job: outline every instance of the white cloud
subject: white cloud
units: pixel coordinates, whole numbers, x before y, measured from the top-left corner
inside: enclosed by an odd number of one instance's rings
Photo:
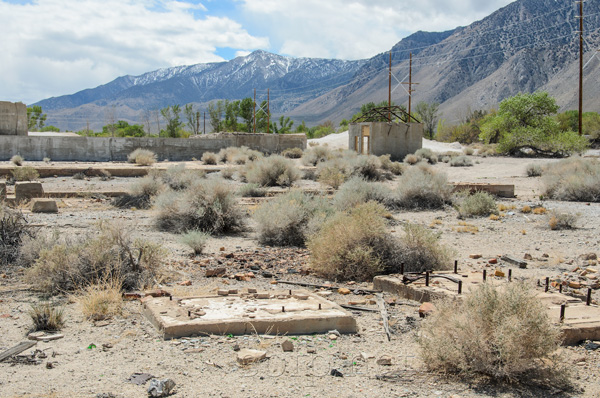
[[[511,2],[511,0],[422,0],[418,2],[403,0],[239,0],[249,20],[258,19],[276,47],[272,50],[295,56],[313,56],[352,59],[368,58],[378,53],[389,49],[403,37],[418,30],[433,31],[442,31],[469,24],[488,15],[497,9]]]
[[[206,9],[203,5],[186,3],[181,1],[127,0],[39,0],[30,4],[23,5],[0,2],[0,51],[3,55],[0,65],[0,86],[1,100],[21,101],[29,103],[54,95],[65,94],[106,83],[120,75],[129,74],[140,74],[161,67],[219,61],[223,59],[216,54],[217,47],[230,47],[236,49],[269,48],[268,38],[252,36],[238,23],[228,18],[203,15],[199,17],[193,15],[205,14]]]

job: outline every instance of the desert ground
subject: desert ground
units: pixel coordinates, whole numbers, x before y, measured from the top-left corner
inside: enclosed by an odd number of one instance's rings
[[[415,338],[419,329],[419,304],[385,293],[392,334],[388,341],[378,312],[351,311],[360,328],[357,334],[334,336],[326,334],[292,336],[252,334],[243,336],[203,335],[166,341],[143,314],[139,300],[126,301],[124,315],[98,322],[86,319],[78,306],[68,295],[52,297],[51,301],[63,306],[66,322],[60,339],[40,343],[23,354],[37,351],[38,365],[9,360],[0,362],[0,397],[147,397],[147,385],[137,385],[126,380],[135,373],[148,373],[160,379],[170,378],[175,382],[174,397],[486,397],[600,397],[600,351],[584,344],[561,348],[561,358],[573,372],[574,388],[568,392],[538,385],[502,384],[464,380],[457,377],[427,372],[419,356]],[[527,269],[514,269],[513,277],[530,281],[533,290],[537,280],[569,273],[583,261],[582,256],[599,252],[600,234],[600,203],[560,202],[540,198],[544,190],[542,178],[526,176],[526,166],[532,163],[546,164],[557,160],[472,156],[474,167],[453,167],[441,162],[431,166],[446,173],[451,182],[515,184],[516,198],[498,198],[504,210],[498,220],[483,218],[467,219],[468,233],[453,207],[432,211],[394,211],[390,234],[400,234],[404,222],[418,223],[439,232],[441,241],[454,249],[461,272],[484,269],[495,270],[488,260],[507,254],[517,258],[529,257]],[[59,212],[55,214],[32,213],[25,204],[20,207],[29,224],[45,231],[57,230],[61,235],[81,235],[92,229],[101,219],[117,222],[134,236],[161,243],[170,253],[154,286],[180,297],[212,292],[220,288],[288,289],[293,286],[271,283],[277,279],[346,287],[357,294],[341,295],[334,290],[328,299],[340,304],[369,299],[356,290],[372,288],[370,284],[329,281],[302,270],[310,270],[310,253],[304,248],[267,247],[259,244],[252,219],[248,218],[246,231],[238,234],[212,237],[203,253],[196,256],[172,234],[157,231],[153,224],[156,210],[119,209],[111,205],[111,199],[98,194],[58,200]],[[32,324],[28,314],[31,304],[45,298],[24,280],[24,270],[17,267],[0,268],[0,353],[26,339]],[[106,181],[93,177],[77,180],[70,177],[41,178],[45,191],[126,191],[134,179],[117,177]],[[525,214],[519,210],[526,206],[560,210],[579,215],[576,229],[554,231],[549,229],[547,215]],[[267,360],[242,367],[235,359],[238,347],[267,351]],[[260,266],[251,281],[239,281],[228,276],[246,269],[250,260]],[[345,146],[344,136],[335,135],[322,138],[319,143],[333,148]],[[425,142],[425,146],[439,152],[462,150],[458,145]],[[218,265],[228,267],[224,277],[206,278],[204,270]],[[302,180],[295,185],[301,189],[326,190],[319,182]],[[386,355],[392,357],[392,366],[379,365],[376,360]],[[281,343],[292,340],[294,352],[282,352]],[[188,168],[201,168],[201,162],[184,162]],[[337,369],[344,377],[332,377],[331,369]],[[593,299],[600,302],[600,290],[594,290]],[[159,162],[152,167],[167,167],[169,162]],[[245,204],[246,211],[251,212],[257,205]],[[210,173],[207,178],[220,178],[219,173]],[[67,166],[58,162],[50,162],[57,168]],[[111,165],[89,164],[97,169]],[[398,181],[392,180],[386,183],[393,187]],[[33,167],[43,162],[26,162]],[[191,281],[189,286],[179,285],[184,281]],[[314,292],[325,289],[307,288]]]

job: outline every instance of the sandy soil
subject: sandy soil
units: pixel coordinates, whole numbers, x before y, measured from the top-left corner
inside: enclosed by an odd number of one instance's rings
[[[135,372],[149,373],[159,378],[172,378],[176,383],[175,397],[257,397],[523,397],[559,396],[600,397],[600,350],[589,350],[582,346],[564,348],[563,359],[572,366],[575,376],[576,391],[567,392],[521,385],[502,386],[467,382],[425,372],[418,355],[415,339],[419,323],[417,304],[386,294],[387,299],[398,299],[402,304],[388,306],[393,332],[391,341],[387,341],[378,313],[354,312],[361,332],[332,340],[326,335],[296,336],[293,340],[295,352],[283,352],[280,344],[290,336],[201,336],[165,341],[141,313],[140,302],[126,302],[126,315],[103,323],[94,323],[84,318],[79,308],[67,297],[54,297],[55,301],[63,304],[67,320],[62,339],[36,345],[47,356],[37,365],[0,362],[0,397],[94,397],[104,392],[119,397],[145,397],[147,385],[139,386],[125,381]],[[532,257],[526,269],[513,271],[516,278],[524,278],[531,281],[568,272],[582,262],[580,255],[598,251],[600,240],[600,204],[540,201],[543,185],[541,179],[525,177],[526,165],[533,162],[545,163],[553,161],[474,156],[474,167],[458,168],[439,163],[435,167],[446,172],[452,182],[491,182],[515,184],[517,198],[499,200],[505,207],[504,216],[495,221],[486,218],[466,220],[478,231],[471,233],[459,232],[460,222],[454,209],[417,212],[395,212],[396,225],[391,233],[400,234],[402,222],[422,223],[441,233],[441,240],[453,248],[461,270],[493,269],[486,260],[506,253],[520,258],[529,253]],[[112,207],[108,198],[59,199],[59,214],[33,214],[23,207],[27,221],[43,229],[56,229],[62,234],[85,234],[101,219],[121,222],[134,236],[161,242],[170,252],[159,287],[180,296],[197,294],[224,286],[273,289],[272,278],[259,273],[250,283],[225,278],[205,278],[202,263],[222,262],[231,274],[240,270],[241,264],[225,257],[232,252],[236,258],[269,257],[268,270],[277,278],[323,284],[327,281],[311,275],[303,276],[297,272],[308,267],[309,254],[304,251],[263,247],[258,244],[251,219],[247,231],[238,235],[211,238],[205,254],[194,258],[187,247],[179,243],[175,235],[156,231],[153,226],[155,210],[122,210]],[[23,341],[31,325],[27,310],[41,297],[26,284],[21,270],[11,267],[0,272],[0,352]],[[104,181],[96,177],[82,180],[58,177],[42,179],[45,190],[125,190],[134,179],[120,178]],[[548,209],[559,209],[580,214],[577,230],[550,231],[545,215],[522,214],[519,210],[525,205],[542,205]],[[244,348],[264,349],[269,357],[266,361],[246,367],[239,366],[236,361],[235,345]],[[329,299],[341,304],[365,298],[363,294],[345,296],[335,293]],[[393,360],[392,367],[376,365],[376,359],[388,354]],[[301,187],[319,189],[319,183],[303,181]],[[329,376],[331,369],[338,369],[345,377]],[[191,280],[192,286],[180,286],[175,282]],[[469,254],[482,254],[481,260],[470,259]],[[338,137],[324,137],[333,145]],[[339,284],[355,290],[358,285]],[[596,289],[594,299],[600,302],[600,294]],[[368,354],[372,359],[363,360],[361,353]]]

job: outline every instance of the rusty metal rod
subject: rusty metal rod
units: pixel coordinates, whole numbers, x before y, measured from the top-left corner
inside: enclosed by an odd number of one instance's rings
[[[429,271],[426,271],[425,278],[425,286],[429,287],[430,276]]]
[[[512,280],[512,269],[509,269],[508,272],[508,281],[511,282]]]
[[[562,293],[563,287],[562,282],[559,286],[559,293]]]
[[[588,288],[587,296],[586,305],[589,306],[591,305],[592,297],[592,289],[590,288]]]
[[[455,260],[454,263],[454,274],[457,274],[458,272],[458,260]]]
[[[545,292],[548,292],[549,288],[549,277],[546,277],[545,280]]]
[[[400,268],[400,274],[404,275],[404,263],[401,263]]]
[[[565,318],[565,314],[566,304],[562,304],[560,310],[560,322],[563,322]]]
[[[487,276],[487,270],[483,270],[483,280],[485,283]]]
[[[462,283],[464,282],[460,281],[458,283],[458,293],[459,295],[462,294]]]
[[[285,306],[282,306],[282,312],[285,312]]]

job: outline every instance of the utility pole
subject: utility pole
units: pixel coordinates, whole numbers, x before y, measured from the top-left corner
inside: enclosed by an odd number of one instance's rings
[[[205,111],[203,112],[204,118],[203,133],[205,136],[206,132],[206,113]]]
[[[392,53],[390,50],[389,55],[389,75],[388,96],[388,121],[391,122],[391,90],[392,70]]]
[[[410,53],[409,62],[409,79],[408,83],[404,82],[401,84],[408,84],[408,89],[407,91],[409,96],[408,101],[408,112],[409,118],[408,122],[410,123],[411,115],[412,94],[415,90],[412,89],[412,85],[415,84],[420,84],[418,83],[413,83],[412,80],[412,53]]]
[[[579,135],[582,135],[582,125],[583,103],[583,0],[579,0],[579,13],[580,11],[579,20],[579,43],[580,47],[579,68],[579,113],[578,117],[579,129]]]
[[[254,99],[253,103],[254,107],[253,112],[253,132],[256,133],[256,89],[254,89]]]
[[[197,135],[199,131],[199,123],[200,113],[198,110],[196,113],[196,129],[195,134]]]
[[[267,134],[269,134],[270,126],[270,89],[268,89],[267,110]]]

